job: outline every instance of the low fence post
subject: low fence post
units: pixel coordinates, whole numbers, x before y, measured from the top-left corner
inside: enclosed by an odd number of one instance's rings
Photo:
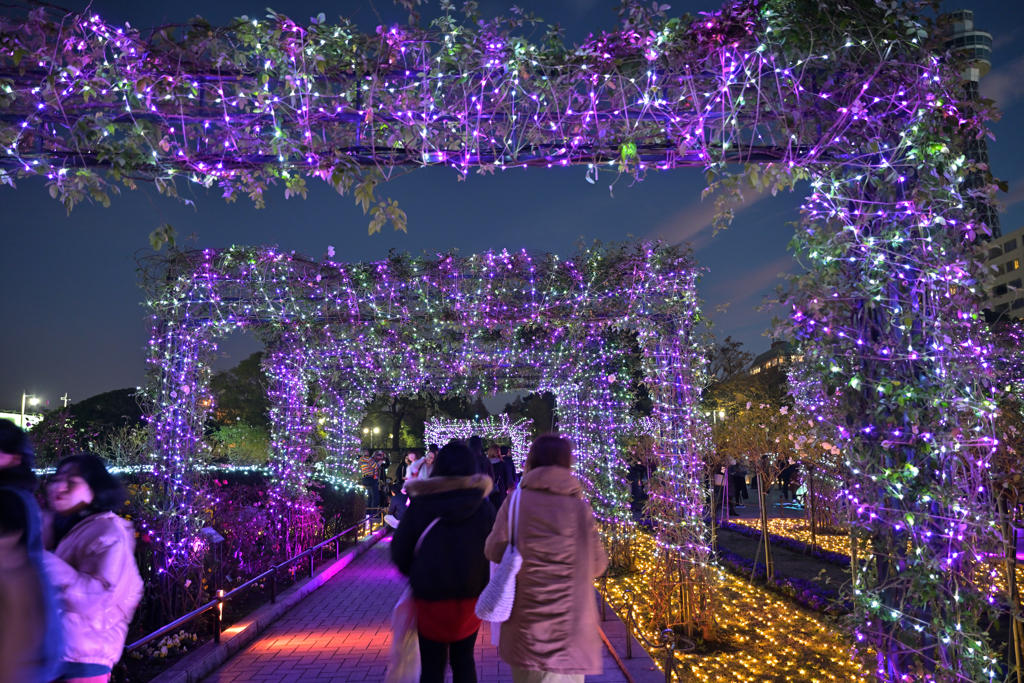
[[[670,629],[662,630],[661,639],[666,648],[666,657],[664,669],[665,671],[665,679],[666,683],[672,683],[672,675],[675,665],[675,660],[674,656],[676,640],[676,634]]]
[[[272,604],[276,603],[277,599],[277,573],[275,567],[275,571],[271,575],[271,602]]]
[[[336,559],[340,559],[340,537],[335,539],[334,546],[335,544]]]
[[[606,614],[607,592],[607,574],[605,573],[602,577],[602,590],[600,594],[601,602],[601,621],[603,622],[607,621]]]
[[[632,659],[632,630],[634,593],[630,590],[626,590],[626,659]]]
[[[216,590],[216,597],[217,603],[213,610],[213,618],[214,642],[218,645],[221,641],[221,629],[223,614],[223,604],[224,590]]]

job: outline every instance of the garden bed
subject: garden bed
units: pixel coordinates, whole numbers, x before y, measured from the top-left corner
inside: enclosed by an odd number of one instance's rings
[[[715,642],[697,641],[697,648],[688,652],[677,652],[677,671],[685,682],[749,681],[759,683],[791,683],[795,681],[868,681],[872,676],[855,658],[842,631],[833,617],[814,613],[760,586],[752,585],[723,571],[719,576],[717,617],[718,636]],[[648,640],[655,643],[659,641],[660,625],[651,623],[646,611],[650,577],[641,572],[609,576],[607,585],[612,605],[620,608],[624,603],[625,589],[631,589],[636,597],[637,625]],[[653,552],[653,540],[642,536],[637,542],[638,566],[652,565],[643,558]],[[664,650],[648,650],[657,663],[663,660]]]
[[[807,608],[828,615],[840,615],[849,612],[849,605],[842,604],[838,591],[823,587],[813,580],[791,577],[779,572],[778,564],[773,578],[768,579],[766,565],[760,562],[756,562],[726,550],[720,549],[718,553],[718,560],[724,568],[738,578],[755,582],[771,591],[786,597]]]
[[[812,556],[821,561],[840,567],[848,568],[850,563],[849,552],[849,534],[844,530],[834,530],[829,533],[817,532],[815,539],[816,543],[811,545],[811,534],[804,519],[768,519],[768,525],[770,538],[773,549],[780,547]],[[722,524],[721,529],[759,538],[761,533],[759,519],[736,519]]]

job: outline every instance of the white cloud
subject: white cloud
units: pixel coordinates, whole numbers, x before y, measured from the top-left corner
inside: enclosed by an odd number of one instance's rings
[[[648,236],[653,239],[660,238],[671,244],[690,242],[697,251],[711,242],[711,227],[715,214],[715,197],[711,196],[701,201],[690,205],[672,215]],[[771,195],[767,193],[757,193],[749,191],[744,194],[744,201],[733,207],[735,214],[745,211]]]
[[[993,33],[993,39],[992,48],[994,52],[1006,46],[1014,45],[1022,27],[1017,27],[1007,31]]]
[[[1024,177],[1023,177],[1009,183],[1009,192],[1005,195],[1001,195],[997,194],[996,199],[1000,201],[1007,207],[1014,205],[1024,200]]]
[[[983,97],[994,99],[998,107],[1005,111],[1017,100],[1024,96],[1024,56],[1021,56],[992,71],[980,82],[980,89]]]

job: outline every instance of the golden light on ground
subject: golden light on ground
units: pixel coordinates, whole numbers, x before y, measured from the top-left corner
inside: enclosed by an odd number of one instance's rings
[[[795,518],[787,519],[769,519],[768,524],[770,533],[788,537],[810,544],[811,540],[811,534],[806,520]],[[849,555],[850,550],[849,543],[849,536],[845,533],[837,535],[824,535],[819,532],[816,536],[816,545],[823,549],[842,554]],[[760,519],[733,518],[728,521],[747,526],[756,530],[760,529]]]
[[[699,644],[698,652],[677,653],[677,670],[686,682],[735,681],[741,683],[773,683],[792,682],[823,683],[837,681],[869,681],[874,679],[853,658],[848,641],[833,623],[784,601],[771,593],[721,571],[717,610],[720,642],[712,645]],[[635,594],[637,625],[651,643],[659,643],[660,625],[651,623],[647,617],[646,600],[649,594],[647,580],[656,571],[653,559],[653,540],[642,536],[637,542],[638,572],[608,579],[608,589],[612,603],[623,617],[627,589]],[[665,650],[647,648],[660,667],[664,664]]]

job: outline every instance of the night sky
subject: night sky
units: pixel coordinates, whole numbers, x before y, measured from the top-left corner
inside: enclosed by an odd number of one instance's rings
[[[533,249],[569,255],[581,239],[609,241],[640,237],[692,242],[705,273],[700,292],[719,340],[730,334],[756,355],[769,347],[765,335],[773,313],[754,310],[780,281],[778,274],[800,270],[787,247],[806,185],[792,194],[751,198],[728,230],[711,238],[712,202],[700,202],[705,177],[699,168],[649,174],[640,184],[621,177],[610,197],[608,186],[615,174],[603,174],[595,186],[584,181],[585,168],[510,170],[490,176],[472,174],[462,183],[451,168],[419,169],[379,187],[379,195],[396,199],[409,216],[409,232],[367,235],[367,219],[351,197],[341,197],[327,184],[309,179],[309,199],[284,199],[282,187],[268,197],[267,208],[258,211],[245,199],[227,205],[216,190],[178,186],[196,207],[160,195],[149,185],[114,198],[110,209],[83,203],[68,216],[58,201],[51,199],[42,180],[20,180],[17,189],[0,188],[0,293],[3,327],[0,337],[0,410],[18,409],[23,390],[57,407],[65,391],[74,402],[100,392],[144,383],[144,350],[148,337],[135,257],[148,249],[148,234],[165,221],[177,228],[180,243],[203,248],[245,244],[271,244],[321,259],[332,245],[338,261],[380,260],[392,249],[415,253],[459,249],[464,255],[488,249]],[[982,93],[997,100],[1005,115],[992,127],[998,141],[989,144],[993,173],[1011,182],[1002,223],[1005,233],[1024,225],[1024,125],[1024,4],[1016,0],[976,0],[971,4],[945,2],[944,9],[973,8],[977,27],[994,35],[993,70],[982,82]],[[377,24],[404,23],[406,14],[385,0],[375,2],[310,0],[177,0],[173,2],[93,0],[92,10],[108,21],[138,27],[181,22],[198,14],[218,25],[243,14],[262,18],[266,5],[301,22],[324,11],[330,21],[343,13],[371,32]],[[567,40],[580,41],[591,31],[616,28],[615,0],[519,0],[516,4],[566,28]],[[254,339],[240,334],[222,341],[218,368],[230,367],[260,347]],[[668,0],[673,15],[718,9],[715,0]],[[481,1],[484,16],[505,13],[513,0]],[[60,3],[76,11],[86,8],[86,0]],[[425,16],[439,3],[430,0]]]

